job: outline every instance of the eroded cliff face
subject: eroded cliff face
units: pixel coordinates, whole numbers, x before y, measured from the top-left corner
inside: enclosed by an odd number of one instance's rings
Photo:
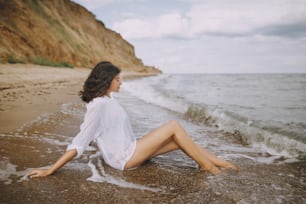
[[[43,61],[59,63],[66,63],[78,67],[92,67],[98,62],[104,60],[110,61],[124,70],[143,72],[157,73],[161,71],[153,67],[145,66],[141,60],[136,57],[133,46],[121,37],[121,35],[105,27],[101,21],[96,20],[94,15],[81,6],[68,0],[0,0],[0,63],[6,63],[13,60],[28,63],[34,63],[38,61]]]

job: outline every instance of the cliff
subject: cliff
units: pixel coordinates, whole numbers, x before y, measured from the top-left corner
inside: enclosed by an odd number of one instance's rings
[[[159,73],[160,71],[153,67],[145,66],[141,60],[135,56],[134,47],[120,36],[121,35],[109,29],[91,13],[81,6],[68,0],[0,0],[0,63],[14,63],[19,62],[26,63],[56,65],[83,67],[92,67],[98,62],[104,60],[110,61],[117,65],[124,70],[140,72]]]

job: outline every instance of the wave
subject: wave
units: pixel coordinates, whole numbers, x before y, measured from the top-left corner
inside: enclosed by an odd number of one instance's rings
[[[272,122],[250,120],[249,118],[227,111],[221,110],[217,108],[211,109],[197,105],[192,104],[188,109],[184,115],[185,118],[192,122],[204,124],[208,126],[212,126],[217,128],[221,131],[231,134],[244,143],[248,144],[272,155],[282,156],[286,158],[296,157],[297,158],[302,158],[306,157],[306,138],[303,137],[304,130],[297,131],[297,129],[285,129],[287,128],[285,124],[272,124]],[[305,126],[300,124],[295,125]]]
[[[299,127],[305,127],[306,124],[296,123],[291,123],[290,125],[281,123],[274,123],[271,121],[257,121],[251,118],[226,110],[221,107],[204,104],[205,103],[198,104],[191,102],[182,96],[178,96],[174,93],[163,88],[161,88],[160,82],[164,80],[164,83],[169,76],[165,75],[149,79],[149,84],[148,79],[144,79],[128,82],[125,84],[124,89],[134,96],[148,103],[162,107],[181,114],[185,119],[197,124],[203,124],[225,133],[229,133],[243,143],[247,144],[260,149],[264,152],[273,155],[281,156],[287,158],[306,158],[306,147],[305,128],[296,128]]]
[[[171,96],[171,98],[169,93],[157,88],[155,88],[149,84],[141,82],[149,78],[143,78],[145,79],[141,79],[127,82],[123,84],[122,88],[126,90],[132,95],[148,103],[160,106],[176,112],[183,113],[188,109],[188,105],[185,103],[184,99],[178,96]],[[158,77],[150,77],[151,80],[156,81],[162,81],[165,79]]]

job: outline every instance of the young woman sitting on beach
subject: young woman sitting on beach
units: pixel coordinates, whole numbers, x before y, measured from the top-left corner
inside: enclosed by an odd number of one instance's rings
[[[151,158],[172,151],[180,149],[197,162],[201,169],[217,174],[223,170],[230,169],[239,170],[236,166],[214,155],[214,154],[194,143],[190,137],[179,123],[175,121],[168,122],[152,131],[138,140],[135,139],[127,113],[111,95],[111,92],[118,92],[121,84],[120,73],[120,69],[109,62],[99,62],[91,72],[84,84],[83,89],[80,93],[82,100],[87,103],[87,110],[83,122],[80,127],[80,131],[75,137],[64,153],[51,168],[34,170],[27,175],[31,178],[42,177],[50,175],[63,166],[75,157],[79,157],[84,151],[91,141],[95,140],[105,162],[115,169],[124,170],[130,169],[138,167]]]

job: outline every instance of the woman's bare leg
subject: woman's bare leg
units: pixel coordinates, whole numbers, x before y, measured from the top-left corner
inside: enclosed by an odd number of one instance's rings
[[[156,151],[151,157],[152,158],[156,156],[164,154],[175,150],[179,150],[180,148],[175,142],[171,141],[170,142],[166,144]]]
[[[212,161],[215,165],[225,169],[232,169],[238,171],[239,171],[239,168],[233,164],[223,159],[218,157],[206,149],[202,148],[198,145],[201,150],[203,155],[206,155],[208,159]]]
[[[156,129],[139,140],[137,142],[136,149],[131,159],[127,163],[125,167],[126,169],[139,166],[145,161],[153,156],[170,151],[173,149],[177,149],[173,143],[174,143],[189,156],[193,159],[199,164],[202,169],[207,170],[215,174],[220,173],[220,170],[216,167],[212,161],[208,159],[199,146],[195,144],[192,140],[187,134],[185,130],[176,122],[172,121]]]
[[[205,156],[215,165],[225,169],[231,169],[238,170],[240,169],[231,163],[223,159],[218,157],[206,149],[198,145],[202,152],[202,155]],[[159,155],[160,155],[176,150],[180,149],[178,145],[175,142],[171,141],[162,147],[150,157],[152,158]]]

